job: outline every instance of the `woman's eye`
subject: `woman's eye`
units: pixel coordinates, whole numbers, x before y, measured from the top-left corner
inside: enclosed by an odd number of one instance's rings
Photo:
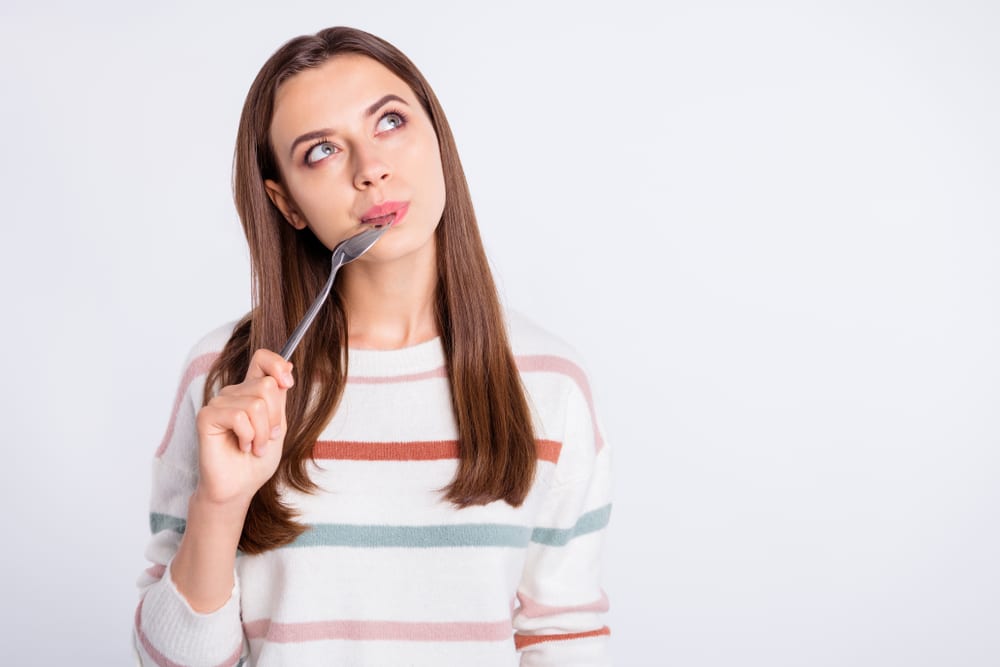
[[[306,162],[310,164],[317,162],[337,152],[337,148],[328,142],[323,142],[310,149],[306,155]]]
[[[378,132],[383,132],[392,130],[404,125],[404,120],[400,114],[393,112],[389,112],[380,119],[376,128]]]

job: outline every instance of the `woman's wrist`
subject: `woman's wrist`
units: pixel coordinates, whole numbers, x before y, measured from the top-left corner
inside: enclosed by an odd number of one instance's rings
[[[200,484],[192,494],[189,500],[189,518],[193,511],[214,523],[235,521],[239,523],[241,529],[251,502],[252,497],[242,498],[234,498],[230,500],[220,501],[212,499],[202,492]]]
[[[205,500],[196,490],[190,498],[185,531],[171,567],[173,583],[195,611],[203,613],[211,612],[219,608],[229,599],[234,582],[233,576],[236,554],[249,502],[218,503]]]

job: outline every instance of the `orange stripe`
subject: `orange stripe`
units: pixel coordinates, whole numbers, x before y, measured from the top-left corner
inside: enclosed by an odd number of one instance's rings
[[[458,459],[458,445],[456,440],[442,441],[378,442],[350,441],[317,441],[313,449],[314,459],[331,460],[381,461],[423,461],[453,459]],[[537,439],[536,444],[538,459],[557,464],[561,449],[561,443],[551,440]]]
[[[557,463],[561,452],[561,443],[556,441],[539,439],[535,441],[538,454],[538,459],[553,463]]]
[[[313,458],[321,459],[371,461],[421,461],[457,458],[457,441],[375,442],[351,441],[317,441],[313,450]]]
[[[610,635],[610,631],[609,627],[605,626],[600,629],[591,631],[576,633],[544,635],[524,635],[519,633],[515,634],[515,645],[518,650],[540,643],[550,641],[559,641],[606,635]]]

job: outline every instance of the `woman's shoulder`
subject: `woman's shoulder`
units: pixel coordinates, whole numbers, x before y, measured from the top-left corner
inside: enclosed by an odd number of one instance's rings
[[[505,312],[507,328],[512,350],[515,356],[549,356],[562,358],[573,363],[580,364],[580,356],[577,350],[564,338],[560,335],[551,331],[523,313],[517,310],[507,309]]]
[[[202,335],[189,349],[188,358],[189,363],[192,359],[207,356],[216,356],[221,353],[232,334],[239,320],[232,320],[215,327]]]
[[[557,414],[570,417],[560,428],[571,428],[557,437],[561,439],[592,441],[595,447],[576,448],[584,459],[590,460],[604,445],[593,402],[593,394],[585,363],[576,348],[561,336],[550,331],[522,313],[508,310],[506,316],[512,351],[529,396],[536,407],[544,410],[556,410]]]
[[[204,380],[212,366],[222,352],[240,320],[233,320],[217,326],[202,335],[189,347],[182,366],[182,385],[187,387],[187,392],[200,397]]]
[[[506,314],[507,327],[512,350],[518,366],[522,372],[541,371],[549,371],[566,375],[588,393],[587,365],[582,355],[574,345],[561,335],[553,332],[519,311],[507,309]]]

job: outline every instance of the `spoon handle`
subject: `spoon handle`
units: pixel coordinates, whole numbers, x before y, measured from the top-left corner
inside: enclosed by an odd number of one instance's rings
[[[338,262],[333,265],[329,278],[320,292],[305,314],[303,318],[297,326],[279,353],[282,358],[287,361],[291,356],[315,318],[320,309],[328,297],[332,287],[336,275],[342,263]]]

